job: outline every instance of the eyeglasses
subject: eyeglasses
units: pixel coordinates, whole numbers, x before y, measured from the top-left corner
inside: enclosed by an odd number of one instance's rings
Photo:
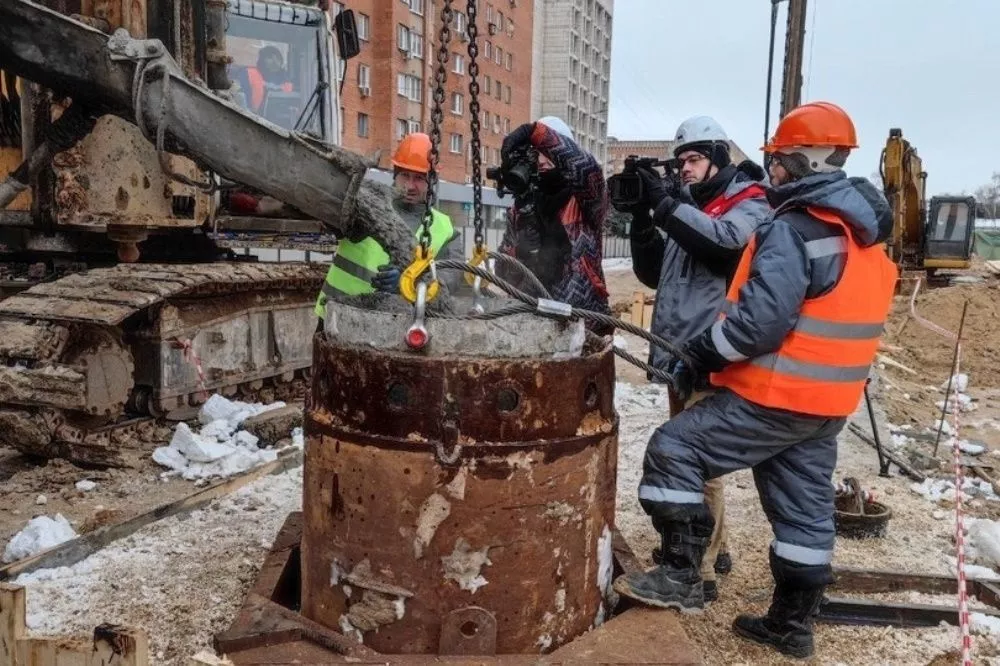
[[[703,160],[709,159],[705,156],[700,154],[694,154],[696,155],[691,155],[685,158],[677,158],[676,163],[676,167],[679,171],[682,168],[687,165],[693,165]]]

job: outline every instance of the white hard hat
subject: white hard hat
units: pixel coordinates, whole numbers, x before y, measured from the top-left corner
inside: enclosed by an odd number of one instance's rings
[[[560,118],[555,116],[546,116],[539,119],[538,121],[546,126],[550,129],[568,138],[575,140],[573,132],[566,122]]]
[[[674,150],[676,155],[683,147],[694,143],[717,142],[728,142],[728,136],[718,122],[709,116],[697,116],[685,120],[678,128],[675,137],[676,146]]]

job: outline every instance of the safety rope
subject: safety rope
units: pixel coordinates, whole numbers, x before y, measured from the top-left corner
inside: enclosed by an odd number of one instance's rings
[[[956,384],[953,398],[950,391],[945,395],[945,403],[952,399],[952,431],[951,436],[956,494],[955,503],[955,539],[956,543],[959,621],[962,666],[972,666],[971,651],[970,618],[968,605],[967,582],[965,566],[964,521],[963,502],[964,470],[962,460],[959,435],[960,427],[959,416],[960,410],[958,397],[959,389]],[[960,341],[957,345],[958,350],[953,368],[953,376],[957,376],[960,369],[961,346]]]

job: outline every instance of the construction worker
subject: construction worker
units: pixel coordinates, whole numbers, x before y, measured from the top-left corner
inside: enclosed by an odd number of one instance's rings
[[[358,239],[341,239],[315,307],[316,316],[324,319],[326,299],[332,296],[352,296],[377,292],[398,293],[403,267],[390,263],[389,255],[375,239],[370,236]],[[407,225],[414,230],[415,242],[424,217],[430,167],[431,139],[426,133],[410,133],[402,139],[392,159],[394,170],[394,208]],[[458,236],[448,215],[432,208],[432,222],[430,228],[430,248],[434,258],[464,260],[462,249],[452,242]],[[437,276],[448,292],[453,293],[460,289],[463,274],[457,271],[443,271]]]
[[[575,142],[571,128],[562,120],[549,115],[538,121],[518,126],[504,140],[502,146],[502,169],[510,168],[512,154],[528,146],[537,151],[538,184],[528,199],[517,198],[507,214],[507,228],[498,250],[521,260],[537,276],[552,298],[580,308],[610,314],[608,295],[602,266],[603,246],[603,229],[610,204],[601,166],[593,155],[583,149]],[[530,290],[519,271],[502,263],[497,263],[497,276]],[[602,335],[609,332],[606,327],[587,321],[588,328]]]
[[[678,385],[690,385],[692,376],[707,371],[719,390],[659,427],[648,443],[638,498],[662,537],[662,564],[649,570],[620,577],[613,584],[618,593],[654,606],[691,610],[703,605],[703,587],[699,572],[714,522],[704,502],[704,481],[741,469],[752,468],[759,496],[775,535],[770,547],[770,566],[776,585],[766,616],[739,615],[732,626],[736,634],[799,658],[813,654],[812,622],[826,586],[833,581],[831,565],[835,540],[832,475],[837,461],[837,435],[859,403],[892,301],[897,272],[881,245],[891,234],[891,210],[881,193],[865,178],[848,178],[842,169],[850,150],[857,147],[855,128],[849,116],[838,106],[821,101],[793,109],[780,123],[764,151],[771,155],[769,200],[775,209],[773,221],[760,227],[743,253],[718,320],[682,348],[694,367],[677,362],[673,375]]]
[[[262,48],[258,53],[257,66],[246,68],[246,75],[248,86],[250,109],[256,112],[261,110],[268,90],[275,89],[284,92],[293,92],[293,85],[288,79],[287,72],[284,67],[284,59],[281,52],[277,47],[269,45]]]
[[[728,138],[722,127],[711,117],[699,116],[684,121],[676,131],[673,156],[677,162],[681,190],[675,191],[651,168],[638,168],[646,197],[632,213],[631,241],[633,269],[639,281],[657,290],[651,327],[652,332],[679,345],[688,342],[713,322],[725,301],[727,283],[743,250],[756,228],[771,215],[762,181],[766,177],[762,168],[748,160],[736,165],[731,162]],[[723,478],[707,480],[704,495],[715,522],[714,532],[703,561],[702,574],[705,602],[717,599],[716,573],[728,573],[733,565],[727,548]],[[691,397],[669,389],[670,417],[674,417],[687,406],[705,397],[710,389],[707,373],[695,378],[696,392]],[[651,346],[649,364],[669,373],[678,359],[659,346]],[[661,556],[658,549],[654,551],[654,562]]]

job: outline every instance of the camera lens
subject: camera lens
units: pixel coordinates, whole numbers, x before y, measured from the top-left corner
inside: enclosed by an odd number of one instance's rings
[[[507,173],[505,180],[508,184],[509,189],[516,193],[524,192],[528,187],[531,176],[531,167],[523,163],[519,163],[512,166]]]

